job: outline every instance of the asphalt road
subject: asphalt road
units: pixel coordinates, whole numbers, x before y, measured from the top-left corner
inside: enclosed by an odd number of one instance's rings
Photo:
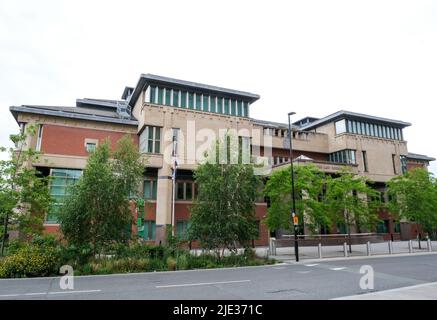
[[[183,299],[251,300],[284,299],[330,299],[433,282],[437,282],[437,254],[427,255],[395,256],[369,259],[355,259],[317,262],[287,263],[270,266],[223,269],[168,272],[99,276],[86,276],[74,277],[74,290],[61,290],[60,285],[60,278],[16,279],[0,280],[0,299],[148,299],[178,300]],[[362,290],[359,285],[362,275],[359,269],[365,264],[373,267],[375,277],[373,290]]]

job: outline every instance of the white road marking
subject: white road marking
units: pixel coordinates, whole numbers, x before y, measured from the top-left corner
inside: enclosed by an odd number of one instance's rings
[[[297,271],[297,273],[302,274],[307,274],[312,272],[310,271]]]
[[[307,264],[304,266],[308,267],[312,267],[320,265],[318,264]]]
[[[80,290],[82,291],[76,290],[78,291],[69,291],[49,292],[44,292],[32,293],[14,294],[10,294],[0,295],[0,299],[2,297],[10,297],[29,296],[48,295],[68,294],[85,293],[89,293],[100,292],[103,290]]]
[[[346,269],[346,267],[338,267],[336,268],[330,268],[330,270],[336,271],[340,271]]]
[[[154,288],[164,288],[181,287],[198,286],[202,286],[220,284],[225,284],[240,283],[249,282],[252,280],[240,280],[236,281],[229,281],[217,282],[201,283],[197,283],[185,284],[169,285],[157,286]]]

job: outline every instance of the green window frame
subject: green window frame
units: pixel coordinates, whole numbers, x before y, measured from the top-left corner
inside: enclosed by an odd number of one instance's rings
[[[158,87],[158,99],[157,104],[163,105],[161,104],[163,104],[164,96],[164,88]]]
[[[191,222],[186,220],[178,220],[176,224],[176,234],[178,238],[183,239],[187,239],[188,232],[191,225]]]
[[[147,240],[155,240],[156,238],[156,222],[152,220],[145,220],[142,227],[144,228],[143,235],[144,239]]]
[[[211,96],[210,99],[210,112],[216,113],[217,112],[216,105],[216,96]]]
[[[236,100],[231,100],[231,115],[235,116],[236,114],[237,105]]]
[[[161,128],[159,127],[150,126],[146,126],[142,133],[140,135],[140,152],[145,153],[160,153],[161,130]]]
[[[156,104],[155,103],[155,101],[157,97],[157,91],[156,93],[157,89],[155,86],[150,86],[150,103]]]
[[[194,93],[190,92],[188,94],[188,105],[189,109],[194,109]]]
[[[223,113],[228,115],[230,114],[229,110],[230,112],[230,103],[229,99],[225,98],[224,101],[224,111]]]
[[[196,110],[202,110],[202,95],[197,93],[196,96],[195,101],[196,99]]]
[[[217,99],[217,112],[222,114],[224,113],[223,108],[223,98],[219,97]]]
[[[182,108],[186,108],[187,106],[187,92],[185,91],[181,91],[181,100],[180,107]]]
[[[207,95],[203,95],[203,111],[209,112],[209,96]]]
[[[61,169],[53,168],[50,174],[52,178],[49,185],[49,189],[50,195],[53,201],[46,215],[45,219],[45,223],[58,223],[57,217],[64,204],[65,198],[70,195],[70,191],[72,186],[76,184],[82,174],[82,170],[70,169]]]
[[[241,117],[242,115],[243,117],[243,110],[242,101],[238,101],[237,104],[237,115]]]
[[[163,104],[170,106],[171,104],[172,89],[166,88],[165,91],[165,103]]]

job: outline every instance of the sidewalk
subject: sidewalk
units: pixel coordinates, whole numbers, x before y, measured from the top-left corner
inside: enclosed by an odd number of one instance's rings
[[[437,300],[437,283],[434,282],[407,287],[375,292],[352,296],[343,297],[334,299],[332,300]]]
[[[409,241],[395,241],[393,244],[393,253],[390,255],[388,242],[378,243],[371,243],[371,256],[391,255],[395,256],[397,254],[409,254]],[[282,247],[276,249],[276,255],[269,254],[267,247],[258,247],[256,250],[258,256],[265,257],[268,253],[271,258],[282,261],[295,260],[294,251],[294,247]],[[322,246],[322,258],[344,258],[344,246]],[[319,259],[318,248],[317,246],[311,246],[307,247],[301,246],[299,249],[299,256],[301,260],[307,259],[310,260]],[[367,257],[367,248],[366,244],[361,244],[359,245],[352,245],[352,253],[348,253],[348,257]],[[421,241],[421,249],[419,249],[418,241],[414,240],[412,243],[413,253],[428,253],[428,250],[426,241]],[[432,252],[437,252],[437,241],[431,241]],[[348,246],[346,250],[350,250]]]

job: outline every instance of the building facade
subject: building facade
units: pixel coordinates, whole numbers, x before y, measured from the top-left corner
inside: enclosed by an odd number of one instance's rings
[[[105,139],[109,139],[113,148],[118,140],[126,134],[131,135],[147,162],[144,173],[141,193],[147,203],[142,211],[135,210],[136,224],[133,229],[145,240],[158,243],[165,239],[165,227],[172,223],[178,235],[183,236],[189,226],[190,207],[196,194],[193,172],[215,140],[229,133],[238,138],[237,142],[259,163],[263,164],[258,174],[268,176],[271,171],[278,169],[290,162],[287,138],[289,126],[285,124],[250,118],[250,106],[261,97],[251,93],[142,73],[136,87],[125,87],[121,100],[87,99],[76,99],[76,107],[23,105],[9,107],[22,131],[30,124],[38,125],[37,134],[26,141],[27,145],[41,152],[38,161],[32,164],[43,174],[53,176],[50,187],[54,203],[46,216],[44,227],[47,233],[59,232],[57,215],[68,192],[68,186],[75,183],[85,167],[88,155]],[[383,193],[387,181],[394,176],[416,167],[426,167],[433,158],[408,152],[407,143],[404,139],[403,129],[411,124],[406,122],[345,111],[340,111],[321,119],[308,117],[292,124],[294,157],[295,162],[311,162],[327,173],[334,173],[347,166],[355,173],[370,178]],[[267,213],[267,204],[262,198],[256,202],[256,216],[259,223],[259,239],[255,240],[255,245],[264,245],[268,243],[269,232],[262,222]],[[383,223],[378,228],[380,233],[393,234],[401,238],[400,223],[392,220],[388,212],[382,212]],[[173,205],[173,181],[174,155],[177,160]],[[411,236],[408,228],[404,228],[405,237]]]

